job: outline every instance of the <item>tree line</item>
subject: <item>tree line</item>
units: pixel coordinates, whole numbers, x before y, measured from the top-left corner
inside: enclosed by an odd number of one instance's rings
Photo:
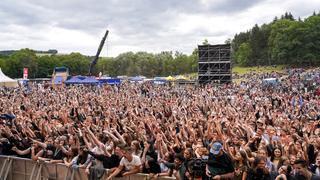
[[[232,40],[233,58],[236,64],[243,66],[270,65],[308,66],[313,66],[320,65],[320,13],[316,14],[315,12],[310,16],[303,20],[301,18],[295,19],[292,14],[287,12],[279,18],[275,17],[271,23],[258,26],[257,24],[249,30],[235,35],[234,39]]]
[[[312,15],[303,20],[299,18],[295,19],[291,13],[286,13],[279,18],[275,17],[273,21],[268,24],[264,24],[260,26],[256,25],[246,32],[241,32],[235,35],[233,39],[228,39],[225,43],[231,43],[232,48],[233,64],[241,66],[274,65],[313,66],[320,65],[320,13]],[[110,76],[126,75],[131,76],[141,75],[149,77],[176,75],[198,72],[198,51],[196,47],[192,54],[188,55],[178,52],[170,52],[170,51],[158,53],[139,52],[135,53],[131,52],[122,53],[116,57],[100,58],[94,70],[94,74],[97,75],[101,72]],[[22,49],[8,56],[0,56],[0,66],[6,75],[15,78],[22,77],[24,67],[29,68],[29,78],[40,78],[51,77],[54,67],[65,66],[69,68],[71,75],[87,75],[92,57],[86,56],[79,53],[73,53],[66,55],[38,56],[33,50],[27,49]],[[202,44],[208,44],[207,39]]]
[[[155,54],[154,53],[142,52],[132,53],[134,52],[128,52],[120,54],[116,57],[105,58],[105,57],[100,58],[94,69],[93,75],[98,75],[100,72],[105,75],[114,76],[124,75],[133,76],[142,75],[148,77],[164,76],[186,74],[196,72],[198,67],[197,61],[198,61],[197,49],[191,55],[187,55],[180,52],[163,52]],[[28,68],[29,78],[46,78],[51,77],[54,67],[64,66],[68,68],[71,75],[88,75],[89,70],[89,66],[93,57],[86,56],[79,53],[73,53],[65,55],[37,56],[33,50],[27,49],[22,49],[8,56],[0,56],[0,66],[5,74],[13,78],[21,78],[23,75],[23,68]]]

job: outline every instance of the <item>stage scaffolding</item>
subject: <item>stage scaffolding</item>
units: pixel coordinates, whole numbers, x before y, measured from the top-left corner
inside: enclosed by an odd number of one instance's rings
[[[203,84],[212,83],[219,84],[230,83],[232,79],[231,64],[231,52],[230,45],[228,44],[225,44],[221,45],[199,45],[198,48],[199,52],[198,69],[198,80],[199,84]]]

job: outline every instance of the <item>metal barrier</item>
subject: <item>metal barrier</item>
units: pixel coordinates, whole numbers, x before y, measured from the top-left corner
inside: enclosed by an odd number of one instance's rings
[[[29,159],[20,158],[8,156],[0,156],[0,180],[87,180],[88,178],[85,173],[85,169],[77,168],[69,168],[63,164],[54,164],[43,162],[39,162],[33,161]],[[115,178],[113,179],[118,180],[144,180],[148,179],[148,174],[136,174],[127,177]],[[158,180],[172,180],[175,178],[169,177],[159,177]],[[101,179],[102,180],[106,179],[108,171],[107,169],[106,171]]]

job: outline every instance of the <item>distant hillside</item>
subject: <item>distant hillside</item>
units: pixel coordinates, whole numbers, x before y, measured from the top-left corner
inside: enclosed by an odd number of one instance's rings
[[[31,50],[38,56],[42,56],[49,55],[47,56],[55,55],[59,52],[58,51],[54,49],[51,49],[47,51],[35,50]],[[9,56],[19,51],[20,50],[2,50],[1,52],[0,50],[0,55],[5,56]]]

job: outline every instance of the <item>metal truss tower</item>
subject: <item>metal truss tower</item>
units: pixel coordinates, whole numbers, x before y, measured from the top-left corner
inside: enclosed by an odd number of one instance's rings
[[[218,84],[231,83],[232,78],[231,65],[231,48],[230,44],[223,44],[221,45],[199,45],[198,48],[199,52],[198,69],[198,83],[200,84],[204,84],[211,83]]]

